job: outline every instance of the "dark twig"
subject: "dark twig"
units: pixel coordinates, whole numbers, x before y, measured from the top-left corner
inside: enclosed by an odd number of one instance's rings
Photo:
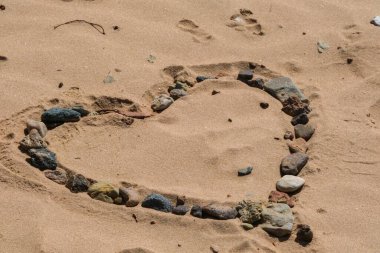
[[[151,116],[153,115],[150,115],[138,112],[122,111],[121,111],[117,109],[103,109],[95,111],[100,114],[115,113],[128,117],[139,119],[143,119]]]
[[[54,30],[61,26],[77,22],[82,22],[90,25],[100,33],[104,35],[105,35],[105,31],[103,27],[100,25],[95,23],[89,22],[85,20],[72,20],[67,22],[54,26]]]

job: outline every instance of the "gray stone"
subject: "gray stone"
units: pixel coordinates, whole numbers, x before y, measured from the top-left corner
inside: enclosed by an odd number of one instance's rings
[[[190,214],[195,217],[199,218],[203,218],[202,208],[198,205],[194,205],[191,209]]]
[[[179,206],[174,207],[172,211],[173,214],[180,215],[184,215],[191,209],[187,206],[183,205],[179,205]]]
[[[295,137],[298,138],[302,138],[306,140],[307,141],[312,137],[315,131],[315,129],[312,125],[308,124],[308,125],[299,124],[294,127],[295,133]]]
[[[171,212],[173,208],[172,204],[170,201],[170,200],[159,194],[151,194],[145,198],[142,203],[142,207],[153,209],[158,211],[167,212]]]
[[[241,169],[238,171],[238,176],[245,176],[251,174],[251,173],[253,169],[253,167],[249,166],[248,167]]]
[[[85,109],[81,106],[75,106],[70,109],[73,110],[79,113],[80,113],[81,117],[85,117],[86,116],[91,112]]]
[[[120,187],[119,189],[119,193],[122,198],[124,202],[127,207],[133,207],[137,206],[140,202],[140,195],[137,191],[132,188]]]
[[[152,103],[151,108],[155,111],[159,112],[164,110],[168,108],[174,101],[173,98],[170,97],[166,95],[160,95],[156,97],[155,98]]]
[[[45,169],[51,170],[55,170],[57,166],[56,154],[44,148],[39,148],[41,149],[30,149],[28,152],[31,158],[30,161],[31,165],[41,170],[47,170]]]
[[[170,91],[170,96],[175,100],[176,100],[182,97],[187,96],[187,92],[185,90],[179,89],[174,89]]]
[[[90,184],[89,180],[82,175],[80,174],[74,174],[76,175],[71,175],[65,186],[72,192],[74,193],[83,192],[87,192],[88,188],[89,188]]]
[[[37,129],[32,129],[27,136],[26,135],[20,143],[20,149],[24,151],[28,151],[30,149],[37,149],[46,148],[47,146],[43,139],[39,133]]]
[[[284,135],[284,139],[287,140],[293,140],[294,138],[294,136],[292,132],[290,131],[286,131]]]
[[[80,120],[80,118],[81,114],[78,112],[71,109],[59,108],[53,108],[44,112],[41,117],[41,121],[45,123],[46,124],[52,124],[70,122],[76,122]]]
[[[240,202],[239,202],[236,208],[240,217],[240,220],[244,223],[254,224],[261,220],[261,214],[263,209],[262,207],[262,203],[258,202],[254,202],[250,200],[244,200]]]
[[[278,180],[276,184],[277,190],[282,192],[289,193],[294,192],[300,189],[301,189],[305,182],[306,181],[302,178],[297,176],[289,175],[285,175],[279,180]]]
[[[291,234],[293,225],[294,219],[291,209],[287,204],[277,203],[272,203],[263,209],[262,215],[264,223],[261,226],[263,230],[272,235],[278,237],[282,237],[287,236]]]
[[[304,224],[300,224],[296,227],[298,228],[296,241],[300,243],[301,244],[307,244],[311,242],[313,238],[313,233],[309,225]]]
[[[36,129],[39,133],[42,138],[45,137],[48,131],[48,130],[45,124],[42,122],[29,119],[26,123],[27,127],[27,131],[29,134],[32,129]]]
[[[308,161],[308,155],[300,152],[296,153],[294,153],[287,156],[282,160],[281,165],[281,173],[284,175],[297,175],[306,164]]]
[[[253,71],[249,69],[250,70],[244,70],[240,71],[238,75],[237,80],[239,80],[243,82],[245,82],[252,79],[253,77]]]
[[[58,184],[64,185],[66,184],[68,179],[67,174],[65,170],[61,169],[57,168],[59,169],[53,170],[45,170],[44,173],[45,177],[53,181]]]
[[[221,220],[225,220],[232,219],[236,218],[237,214],[238,214],[235,208],[232,208],[230,207],[217,204],[210,204],[206,206],[205,205],[202,209],[202,212],[203,216],[206,215],[212,218],[218,219]]]
[[[306,97],[304,95],[301,91],[293,82],[290,78],[284,77],[278,77],[280,78],[275,78],[271,80],[264,84],[264,90],[279,100],[283,103],[293,95],[295,95],[299,97],[301,101],[307,101]]]

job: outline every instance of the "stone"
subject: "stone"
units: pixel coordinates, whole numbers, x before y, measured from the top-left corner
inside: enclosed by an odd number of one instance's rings
[[[238,176],[245,176],[251,174],[251,173],[253,169],[253,167],[249,166],[248,167],[241,169],[238,171]]]
[[[176,74],[174,78],[175,82],[179,82],[184,83],[191,87],[193,87],[196,82],[196,81],[192,74],[190,70],[183,69]]]
[[[254,224],[260,221],[262,217],[261,218],[262,209],[263,211],[262,203],[258,202],[254,202],[250,200],[244,200],[240,202],[239,202],[236,208],[238,212],[240,220],[244,223]]]
[[[39,149],[46,148],[47,146],[47,145],[39,133],[37,129],[32,129],[27,136],[24,137],[20,143],[20,149],[24,151],[27,151],[31,149]]]
[[[187,96],[187,92],[185,90],[181,89],[172,89],[170,92],[171,99],[172,97],[175,101],[176,100],[182,97]]]
[[[294,127],[295,133],[295,137],[298,138],[302,138],[306,141],[308,141],[313,135],[315,131],[315,128],[311,125],[309,124],[305,125],[299,124],[295,126]]]
[[[209,79],[214,79],[214,78],[206,76],[197,76],[196,79],[197,82],[199,83]]]
[[[80,118],[81,114],[78,112],[71,109],[59,108],[53,108],[44,112],[41,117],[41,121],[45,123],[46,124],[52,124],[70,122],[76,122],[80,120]]]
[[[219,220],[225,220],[232,219],[236,218],[237,214],[238,214],[235,208],[232,208],[230,207],[217,204],[210,204],[208,205],[203,207],[202,210],[202,214]]]
[[[137,206],[140,202],[140,195],[137,191],[132,188],[120,187],[119,189],[119,193],[122,198],[124,202],[127,207],[133,207]]]
[[[187,206],[183,205],[179,205],[175,207],[173,207],[172,213],[178,215],[184,215],[191,209]]]
[[[253,79],[253,71],[249,69],[250,70],[244,70],[240,71],[238,75],[237,80],[244,82],[246,82]]]
[[[91,198],[99,200],[110,203],[113,203],[115,199],[119,197],[119,193],[118,190],[113,187],[110,183],[102,182],[98,182],[93,184],[88,188],[87,194],[91,197]]]
[[[82,117],[88,116],[90,113],[91,112],[85,109],[81,106],[75,106],[70,109],[73,110],[81,114],[79,115]]]
[[[300,114],[305,113],[309,113],[311,110],[306,102],[301,101],[301,99],[296,95],[290,95],[283,103],[282,101],[283,106],[282,111],[291,116],[294,117]]]
[[[302,244],[307,244],[311,242],[313,238],[313,233],[309,225],[304,224],[300,224],[296,227],[298,228],[296,241]]]
[[[304,125],[308,123],[309,121],[309,119],[306,113],[301,113],[303,114],[300,114],[292,118],[291,123],[294,126],[298,124],[302,124]]]
[[[274,97],[281,101],[281,103],[283,103],[292,96],[295,95],[303,102],[307,101],[306,97],[304,95],[301,91],[293,82],[290,78],[286,77],[278,77],[278,78],[271,79],[271,80],[264,84],[264,90]]]
[[[322,53],[329,49],[329,45],[325,42],[319,41],[317,43],[317,49],[319,53]]]
[[[159,194],[151,194],[145,198],[142,203],[142,207],[147,208],[153,209],[158,211],[167,212],[171,212],[173,208],[172,204],[170,201],[170,200]]]
[[[45,169],[51,170],[55,170],[57,166],[56,154],[53,152],[45,148],[41,148],[39,149],[30,149],[28,152],[30,156],[30,161],[31,165],[41,170],[47,170]]]
[[[90,181],[82,175],[80,174],[74,174],[76,175],[71,175],[65,186],[72,192],[74,193],[83,192],[87,192],[88,189],[90,185]]]
[[[294,219],[291,209],[287,204],[277,203],[270,203],[267,207],[263,208],[262,216],[264,224],[261,225],[262,229],[268,233],[274,236],[279,237],[289,236],[292,231]]]
[[[64,185],[67,183],[68,177],[66,171],[62,169],[58,168],[55,170],[45,170],[44,173],[45,177],[59,184]]]
[[[185,205],[186,200],[186,196],[177,196],[176,201],[176,206]]]
[[[278,203],[282,203],[287,204],[290,208],[294,207],[295,203],[294,198],[289,196],[287,193],[276,191],[271,191],[270,196],[269,194],[268,201],[271,202]]]
[[[284,139],[287,140],[293,140],[294,138],[294,136],[292,132],[290,131],[286,131],[284,135]]]
[[[193,205],[193,207],[191,209],[190,214],[195,217],[199,218],[203,218],[202,208],[198,205]]]
[[[370,23],[376,26],[380,26],[380,16],[375,16],[371,21]]]
[[[287,193],[291,193],[296,191],[302,188],[305,182],[306,181],[302,178],[297,176],[289,175],[284,175],[281,179],[277,181],[276,186],[278,191],[284,192]]]
[[[247,223],[242,223],[241,226],[244,230],[250,230],[254,228],[255,227],[251,224]]]
[[[298,138],[291,142],[288,142],[287,144],[291,153],[295,153],[299,152],[302,153],[306,153],[308,149],[308,146],[306,141],[302,138]]]
[[[169,86],[168,89],[169,94],[172,90],[177,89],[178,89],[186,91],[190,88],[189,87],[187,84],[179,82],[178,82],[174,83],[175,84]]]
[[[269,106],[269,104],[265,102],[261,102],[260,105],[261,108],[263,109],[267,109]]]
[[[162,111],[166,109],[174,102],[173,98],[170,97],[166,95],[160,95],[156,97],[155,97],[152,103],[151,107],[154,111],[158,112]]]
[[[281,171],[282,175],[297,175],[307,163],[309,158],[307,154],[299,152],[288,155],[289,156],[284,157],[281,163]]]
[[[246,84],[251,87],[256,88],[263,89],[264,87],[264,80],[261,78],[257,78],[255,79],[246,81]]]
[[[211,94],[211,95],[215,95],[220,94],[220,91],[214,90],[213,90]]]
[[[211,245],[210,248],[211,252],[214,253],[219,253],[220,251],[219,247],[216,245]]]
[[[32,129],[36,129],[39,133],[42,138],[45,137],[48,131],[48,130],[45,124],[42,122],[29,119],[26,123],[27,127],[27,131],[29,134]]]

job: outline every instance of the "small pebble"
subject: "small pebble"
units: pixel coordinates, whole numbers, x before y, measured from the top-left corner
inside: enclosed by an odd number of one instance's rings
[[[242,222],[241,227],[246,230],[250,230],[254,228],[252,224],[247,223],[243,223]]]
[[[261,102],[260,105],[261,108],[263,109],[267,109],[269,106],[269,104],[265,102]]]
[[[232,119],[230,118],[229,117],[228,122],[232,122]]]
[[[253,80],[249,80],[245,83],[249,86],[255,88],[263,89],[264,87],[264,80],[262,78],[258,78]]]
[[[6,9],[6,7],[5,6],[1,4],[0,6],[0,10],[2,10],[2,11]]]
[[[252,80],[253,76],[253,71],[251,70],[244,70],[240,71],[238,75],[237,80],[239,80],[243,82],[248,82],[246,81]]]
[[[221,93],[219,92],[221,91],[213,90],[211,94],[214,95]]]
[[[291,123],[294,126],[298,124],[302,124],[304,125],[308,123],[309,121],[308,117],[306,113],[301,113],[303,114],[300,114],[292,118]]]
[[[251,174],[251,173],[253,169],[253,167],[249,166],[248,167],[241,169],[238,171],[238,176],[245,176]]]
[[[160,112],[168,108],[174,101],[174,99],[168,96],[163,94],[156,97],[154,99],[151,106],[152,109],[157,112]]]
[[[63,87],[63,83],[61,81],[58,86],[58,88],[62,88]]]
[[[309,225],[304,224],[300,224],[296,227],[298,228],[297,235],[297,236],[296,240],[302,244],[302,243],[306,243],[307,244],[311,242],[313,238],[313,233]]]
[[[202,208],[198,205],[193,205],[193,207],[191,209],[190,214],[195,217],[200,218],[204,217],[203,216],[202,212]]]
[[[150,224],[153,225],[157,223],[155,221],[151,221]]]
[[[376,26],[380,26],[380,16],[377,16],[373,18],[370,23]]]
[[[7,57],[3,56],[0,55],[0,61],[6,61],[9,59]]]
[[[173,214],[180,215],[184,215],[191,209],[187,206],[183,205],[179,205],[179,206],[174,207],[172,211]]]
[[[294,138],[294,136],[292,132],[290,131],[286,131],[284,135],[284,139],[287,140],[293,140]]]
[[[113,25],[113,30],[119,30],[119,26],[115,25],[114,27]]]
[[[347,58],[347,64],[351,64],[353,61],[353,59],[351,58]]]

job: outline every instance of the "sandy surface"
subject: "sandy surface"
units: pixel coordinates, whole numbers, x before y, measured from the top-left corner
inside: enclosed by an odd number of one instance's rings
[[[210,252],[210,245],[217,245],[224,252],[379,252],[380,166],[380,28],[369,24],[374,15],[380,15],[380,3],[376,0],[245,1],[241,0],[176,1],[172,0],[119,1],[2,0],[7,9],[0,11],[1,34],[0,54],[7,57],[9,61],[0,61],[0,187],[0,247],[2,252],[157,252]],[[189,215],[179,217],[138,207],[134,208],[106,204],[89,198],[85,193],[74,194],[44,177],[43,173],[30,166],[17,148],[27,119],[38,119],[43,109],[80,103],[93,110],[95,101],[104,96],[137,103],[148,111],[152,97],[170,84],[170,77],[162,70],[170,66],[184,66],[198,74],[225,74],[225,78],[196,85],[188,97],[181,99],[164,112],[144,120],[137,120],[129,127],[122,127],[109,115],[63,125],[48,133],[47,139],[62,165],[93,178],[118,185],[128,183],[137,186],[145,192],[158,192],[169,196],[186,195],[191,203],[233,203],[248,198],[265,200],[280,176],[278,168],[281,160],[288,152],[285,141],[281,138],[286,130],[291,130],[290,117],[281,112],[281,103],[264,92],[250,88],[238,81],[233,81],[239,70],[247,67],[249,62],[264,64],[268,70],[258,74],[268,79],[280,75],[291,77],[309,98],[313,110],[309,118],[318,128],[310,143],[310,161],[301,174],[307,184],[297,196],[298,201],[293,209],[297,223],[310,224],[316,238],[306,248],[297,244],[293,234],[286,242],[270,237],[259,228],[247,232],[241,229],[239,220],[221,221],[196,219]],[[250,9],[257,22],[237,29],[229,25],[231,15],[238,14],[240,8]],[[74,19],[83,19],[103,25],[105,36],[87,24],[73,24],[62,26],[54,30],[52,26]],[[236,170],[249,164],[255,167],[253,176],[238,179]],[[317,53],[317,41],[327,42],[331,47],[322,54]],[[102,83],[108,72],[117,80],[110,84]],[[266,110],[260,109],[259,102],[268,102],[271,106]],[[156,57],[154,64],[146,61],[150,54]],[[222,92],[216,96],[210,96],[213,88]],[[346,63],[347,57],[353,59],[352,65]],[[131,217],[137,215],[138,223]],[[65,85],[58,89],[60,81]],[[112,29],[116,24],[120,30]]]

